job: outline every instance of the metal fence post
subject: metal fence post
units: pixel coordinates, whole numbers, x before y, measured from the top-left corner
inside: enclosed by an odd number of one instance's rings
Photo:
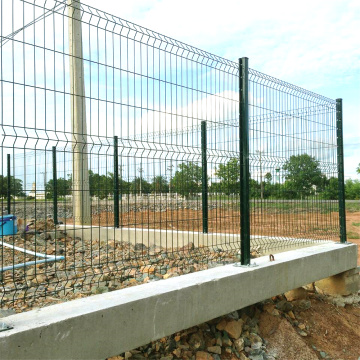
[[[56,148],[54,145],[52,148],[53,177],[53,206],[54,220],[54,224],[58,224],[58,212],[57,214],[58,201],[57,203],[58,197],[57,178],[56,156]],[[45,199],[46,197],[46,184],[44,189],[45,195]]]
[[[201,143],[202,165],[202,215],[203,229],[203,233],[208,233],[208,195],[207,172],[207,148],[206,125],[206,121],[201,121]]]
[[[9,215],[11,212],[11,169],[10,154],[7,154],[7,209]]]
[[[250,222],[249,199],[249,195],[250,191],[249,186],[249,112],[248,105],[249,107],[248,98],[248,58],[244,57],[239,59],[239,85],[240,91],[239,114],[240,148],[240,209],[241,213],[240,217],[241,229],[240,233],[241,235],[241,265],[250,265]]]
[[[118,137],[114,135],[114,227],[119,228],[119,175],[118,156]]]
[[[346,243],[346,224],[345,201],[345,196],[344,173],[344,165],[343,142],[343,124],[342,117],[343,119],[342,108],[342,99],[336,99],[336,115],[337,137],[337,148],[338,170],[338,177],[339,199],[339,210],[340,232],[340,243]]]

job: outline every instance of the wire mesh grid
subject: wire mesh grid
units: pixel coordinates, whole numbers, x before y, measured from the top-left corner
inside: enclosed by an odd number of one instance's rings
[[[239,68],[238,64],[75,1],[35,0],[0,1],[1,61],[0,94],[1,138],[1,191],[2,219],[10,212],[18,221],[3,223],[0,252],[1,268],[0,306],[13,306],[18,310],[64,298],[71,299],[240,261],[240,189]],[[337,174],[334,102],[254,71],[249,70],[251,246],[252,257],[290,246],[338,238],[337,203],[320,195],[328,193]],[[311,183],[311,189],[292,189],[290,158],[307,155],[321,174],[322,183]]]
[[[250,166],[252,195],[251,234],[268,235],[272,237],[270,248],[284,248],[290,244],[321,240],[339,240],[339,205],[337,199],[338,174],[337,163],[336,114],[336,102],[332,100],[261,73],[249,68],[249,88]]]

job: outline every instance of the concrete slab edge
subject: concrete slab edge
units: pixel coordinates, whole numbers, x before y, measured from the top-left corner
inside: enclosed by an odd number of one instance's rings
[[[276,254],[275,261],[270,261],[268,256],[255,259],[257,267],[239,267],[228,265],[161,281],[150,283],[77,300],[7,317],[6,322],[14,328],[0,333],[0,359],[103,359],[135,348],[162,337],[201,323],[311,282],[325,278],[357,267],[357,245],[339,245],[332,243]]]

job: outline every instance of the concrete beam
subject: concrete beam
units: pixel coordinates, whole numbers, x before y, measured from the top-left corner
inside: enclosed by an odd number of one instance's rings
[[[347,245],[331,243],[277,254],[274,261],[270,262],[268,257],[256,258],[257,267],[243,267],[228,265],[178,277],[77,300],[7,317],[5,322],[15,328],[0,333],[0,347],[1,359],[104,359],[145,344],[149,342],[201,323],[311,282],[355,268],[357,264],[357,246],[352,244]]]
[[[138,243],[142,243],[148,246],[153,245],[164,247],[169,251],[175,251],[193,242],[195,247],[204,246],[212,248],[220,248],[224,250],[240,248],[240,234],[222,233],[211,233],[205,234],[201,232],[190,231],[164,230],[140,228],[119,228],[100,226],[60,225],[59,229],[72,237],[79,237],[84,240],[123,241],[134,245]],[[285,247],[289,250],[310,246],[314,246],[314,240],[303,238],[276,237],[256,235],[252,235],[250,239],[251,244],[251,248],[260,247],[260,254],[265,255],[271,253],[283,252]],[[330,242],[325,240],[317,241],[318,244]],[[281,246],[281,242],[284,242],[284,247]]]

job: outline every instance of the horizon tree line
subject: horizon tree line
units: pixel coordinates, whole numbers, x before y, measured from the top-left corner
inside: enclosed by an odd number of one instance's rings
[[[338,177],[328,177],[322,173],[319,161],[307,154],[292,155],[280,168],[275,169],[275,173],[267,172],[263,175],[260,181],[250,177],[250,198],[276,199],[304,199],[316,195],[323,200],[336,200],[338,196]],[[175,173],[170,179],[162,175],[154,176],[151,181],[147,181],[145,176],[137,176],[129,182],[119,175],[119,191],[121,195],[128,194],[175,193],[188,198],[201,192],[202,184],[202,167],[193,162],[184,162],[179,164]],[[216,181],[211,182],[208,188],[209,193],[221,193],[225,195],[240,195],[240,158],[231,158],[227,163],[218,165],[215,170]],[[89,169],[90,195],[103,199],[112,196],[114,191],[114,174],[110,172],[106,174],[98,174]],[[360,199],[360,181],[349,179],[344,182],[346,199]],[[72,179],[71,174],[66,178],[60,176],[57,180],[57,191],[58,197],[64,197],[71,194],[72,188]],[[19,197],[25,196],[21,180],[11,176],[11,195]],[[52,178],[45,185],[45,196],[48,200],[54,196],[54,183]],[[0,196],[7,197],[7,177],[0,175]],[[282,171],[284,181],[280,182],[279,170]],[[360,163],[356,170],[360,175]]]

